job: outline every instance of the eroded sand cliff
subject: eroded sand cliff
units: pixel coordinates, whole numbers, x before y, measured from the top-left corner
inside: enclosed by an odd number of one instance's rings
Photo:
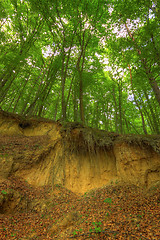
[[[114,184],[118,182],[133,184],[141,186],[149,187],[160,181],[160,136],[121,135],[114,133],[110,133],[85,127],[77,123],[69,123],[63,124],[49,120],[32,118],[28,119],[24,119],[17,115],[0,111],[0,178],[3,179],[12,176],[19,177],[25,180],[32,185],[37,186],[60,184],[76,193],[83,193],[91,189],[103,186],[109,184]]]

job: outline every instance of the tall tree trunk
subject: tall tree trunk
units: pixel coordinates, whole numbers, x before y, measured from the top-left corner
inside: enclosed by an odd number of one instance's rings
[[[133,128],[134,130],[138,135],[139,133],[135,126],[126,118],[125,114],[124,113],[124,118],[127,126],[128,128],[130,124],[132,130]]]
[[[80,71],[79,74],[79,91],[80,97],[79,95],[80,103],[80,118],[83,123],[85,122],[84,113],[83,97],[83,82],[82,75],[82,71]]]
[[[84,30],[84,32],[82,34],[82,40],[80,35],[80,47],[81,47],[79,56],[77,62],[76,66],[79,78],[79,92],[80,108],[80,118],[83,123],[85,123],[84,107],[83,98],[83,72],[85,57],[85,52],[90,39],[90,34],[88,37],[85,44],[85,36],[86,30]],[[82,32],[82,29],[81,30]]]
[[[117,102],[115,94],[115,87],[113,87],[112,91],[112,95],[114,102],[114,106],[115,104],[114,108],[115,112],[114,111],[114,116],[115,122],[114,120],[115,124],[115,130],[118,134],[119,131],[118,126],[118,115]]]
[[[78,56],[77,66],[76,64],[76,66],[78,74],[79,82],[79,98],[80,104],[79,102],[80,106],[80,119],[84,124],[85,120],[84,117],[84,113],[83,98],[83,81],[82,77],[83,69],[83,63],[85,62],[82,63],[82,67],[80,67],[80,62],[83,55],[83,50],[84,52],[83,45],[81,51],[79,58]],[[84,61],[84,57],[83,60]]]
[[[120,131],[121,135],[123,132],[122,117],[122,80],[118,85],[119,99],[119,117]]]
[[[61,96],[62,112],[62,119],[65,120],[66,120],[66,110],[65,95],[64,96],[65,88],[65,79],[64,72],[65,56],[65,52],[63,48],[62,57],[62,62],[61,77],[61,90],[62,88]]]
[[[74,116],[74,121],[77,122],[78,120],[78,96],[77,91],[78,93],[77,86],[77,78],[75,78],[73,92],[72,96],[73,98],[73,102]]]
[[[61,102],[62,104],[62,116],[63,120],[66,120],[67,103],[67,101],[68,100],[70,99],[68,97],[67,100],[65,100],[65,85],[67,74],[68,68],[70,57],[72,47],[74,38],[74,35],[72,38],[69,49],[68,53],[67,58],[66,58],[65,47],[65,33],[64,36],[64,41],[62,49],[62,63],[61,76],[61,80],[62,96]],[[69,91],[69,96],[70,94],[71,88]],[[65,62],[65,57],[66,59],[66,63]]]
[[[21,90],[19,95],[14,106],[13,112],[15,112],[17,106],[21,96],[22,96],[22,95],[27,84],[29,80],[30,75],[30,73],[28,77],[26,81],[25,79],[25,82],[23,86],[22,90]]]
[[[145,97],[146,97],[149,109],[151,113],[152,118],[153,120],[152,121],[152,125],[155,132],[155,133],[159,134],[160,133],[159,126],[157,122],[157,116],[155,114],[150,102],[147,92],[145,90],[144,94],[145,92]]]
[[[56,102],[56,104],[54,108],[54,116],[53,120],[56,121],[57,114],[59,101],[60,93],[60,92],[59,90],[58,96]]]
[[[129,63],[128,65],[130,73],[131,86],[133,95],[134,96],[134,100],[136,104],[137,108],[138,107],[141,117],[142,121],[142,125],[144,133],[145,134],[147,134],[147,129],[146,129],[144,117],[138,102],[134,91],[132,79],[132,74],[131,69]]]
[[[153,77],[149,67],[148,68],[147,63],[145,59],[143,58],[142,58],[140,49],[139,49],[134,37],[133,36],[126,23],[125,22],[125,26],[127,30],[128,34],[133,41],[137,52],[138,52],[139,55],[142,63],[143,63],[144,68],[149,81],[149,83],[155,95],[155,97],[159,105],[160,105],[160,89],[157,83],[155,78]]]

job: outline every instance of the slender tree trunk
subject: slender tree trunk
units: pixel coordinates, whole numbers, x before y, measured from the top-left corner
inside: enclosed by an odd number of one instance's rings
[[[14,59],[13,60],[11,65],[10,63],[9,68],[7,65],[6,69],[7,68],[5,72],[0,79],[3,79],[3,81],[1,81],[0,89],[4,88],[7,83],[9,82],[9,88],[13,82],[13,79],[14,81],[15,77],[10,81],[10,79],[13,73],[14,70],[16,73],[19,72],[20,62],[24,60],[25,53],[27,53],[31,47],[32,45],[36,40],[35,36],[39,31],[40,29],[43,25],[43,20],[41,19],[40,21],[36,23],[35,27],[32,32],[27,38],[26,41],[23,41],[23,45],[20,51],[20,52],[15,53],[18,55],[14,57],[16,58]],[[3,94],[5,90],[3,89]],[[8,90],[8,86],[6,89]]]
[[[65,52],[63,48],[62,57],[62,62],[61,77],[61,87],[62,91],[61,96],[62,112],[62,119],[65,120],[66,120],[66,109],[65,96],[64,94],[65,90],[65,80],[64,71],[65,57]]]
[[[54,118],[53,118],[55,122],[56,120],[57,114],[59,101],[60,93],[60,92],[59,90],[58,96],[56,102],[56,104],[54,110]]]
[[[108,130],[109,120],[108,116],[109,114],[109,109],[108,102],[107,100],[106,104],[101,105],[103,106],[104,123],[105,125],[105,130]]]
[[[146,108],[146,104],[144,104],[142,97],[140,93],[138,93],[139,99],[141,99],[141,105],[143,110],[143,114],[145,117],[149,127],[151,131],[151,132],[155,132],[153,124],[153,120],[151,114],[148,110],[149,110],[147,106]]]
[[[83,97],[83,84],[82,75],[82,71],[80,71],[79,74],[79,89],[80,93],[79,91],[80,95],[79,97],[80,101],[80,118],[83,123],[85,122],[84,113]]]
[[[66,101],[66,106],[68,104],[71,93],[72,89],[73,81],[75,76],[73,76],[71,80],[69,91],[68,90],[68,95]]]
[[[125,115],[124,116],[126,123],[126,125],[129,127],[130,124],[132,130],[133,128],[134,130],[138,135],[139,133],[135,126],[127,119]]]
[[[115,112],[114,111],[114,116],[115,122],[114,120],[115,124],[115,131],[118,132],[119,132],[118,125],[118,115],[117,102],[115,94],[115,88],[113,87],[112,91],[112,95],[114,102],[114,106],[115,104],[114,108]]]
[[[119,99],[119,117],[120,131],[121,135],[123,132],[122,117],[122,83],[121,81],[118,85]]]
[[[123,116],[127,130],[127,132],[130,132],[129,124],[128,124],[125,114],[124,110],[123,112]]]
[[[73,44],[74,36],[73,37],[70,45],[69,50],[67,57],[68,58],[66,58],[65,47],[64,48],[65,44],[65,33],[64,35],[64,41],[62,49],[62,63],[61,76],[61,80],[62,96],[62,101],[61,99],[62,107],[62,117],[65,121],[66,119],[67,103],[65,99],[65,85],[67,74],[69,62],[70,58],[71,50]],[[65,63],[65,57],[66,59],[66,64]],[[70,88],[69,92],[71,90]]]
[[[160,133],[159,126],[157,122],[157,116],[156,116],[150,103],[150,101],[147,93],[145,90],[144,94],[145,92],[145,96],[147,100],[147,101],[151,114],[153,120],[152,123],[153,128],[158,135]]]
[[[138,107],[141,117],[142,121],[142,125],[144,133],[145,134],[147,134],[147,129],[146,129],[144,117],[138,102],[134,91],[132,79],[132,74],[131,69],[129,63],[128,65],[130,73],[131,86],[133,95],[134,96],[134,100],[136,104],[137,108]]]
[[[136,49],[141,59],[142,64],[143,63],[145,71],[149,81],[151,88],[152,88],[155,95],[155,97],[159,105],[160,105],[160,89],[157,83],[155,78],[153,77],[151,72],[148,66],[147,67],[147,63],[145,59],[143,58],[142,58],[140,49],[139,49],[137,44],[133,36],[128,27],[126,23],[125,22],[125,26],[127,30],[128,34],[133,41]]]
[[[77,80],[75,77],[74,87],[73,96],[72,94],[73,99],[73,103],[74,113],[74,121],[77,122],[78,120],[78,103],[77,88],[77,84],[76,80]]]
[[[23,87],[22,90],[21,90],[19,95],[14,106],[13,112],[15,112],[16,108],[21,97],[28,82],[30,75],[30,73],[27,79],[27,81],[26,79]]]
[[[79,92],[80,108],[80,118],[83,123],[85,123],[84,105],[83,100],[83,72],[85,57],[85,52],[90,39],[90,36],[88,36],[88,38],[85,44],[85,35],[86,31],[84,29],[84,32],[82,34],[82,41],[81,39],[81,35],[80,38],[80,44],[81,48],[79,56],[77,62],[76,66],[79,78]],[[82,32],[82,29],[81,30]]]
[[[9,77],[9,79],[6,84],[4,88],[3,86],[3,90],[1,87],[0,95],[1,94],[0,98],[0,102],[1,104],[3,100],[4,102],[4,99],[6,96],[12,84],[16,78],[19,72],[19,70],[17,73],[13,75],[11,74],[7,77]]]
[[[77,63],[77,69],[79,81],[79,98],[80,104],[79,102],[80,106],[80,119],[84,124],[85,120],[84,117],[84,113],[83,98],[83,81],[82,77],[83,67],[82,68],[81,70],[80,65],[81,58],[83,55],[83,46],[79,57]],[[81,65],[83,66],[83,64]]]

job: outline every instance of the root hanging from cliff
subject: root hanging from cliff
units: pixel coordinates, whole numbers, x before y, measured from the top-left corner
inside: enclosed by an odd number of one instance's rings
[[[108,133],[107,131],[98,130],[87,127],[85,127],[82,125],[74,122],[72,123],[67,123],[63,126],[62,126],[60,131],[62,138],[64,149],[69,149],[71,153],[74,152],[81,153],[79,152],[84,153],[89,152],[90,154],[94,154],[101,149],[108,149],[108,150],[112,148],[115,138],[119,136],[119,134],[112,133]]]

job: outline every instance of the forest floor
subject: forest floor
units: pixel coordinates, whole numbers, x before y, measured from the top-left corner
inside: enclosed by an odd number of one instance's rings
[[[142,188],[132,185],[120,185],[118,182],[111,185],[89,191],[82,195],[74,193],[60,185],[38,187],[34,187],[21,179],[13,177],[0,181],[0,240],[13,240],[11,239],[21,240],[29,239],[36,240],[57,239],[61,240],[74,239],[82,240],[89,239],[108,239],[127,240],[137,239],[160,240],[160,184],[149,189]],[[47,136],[23,137],[17,137],[10,136],[6,137],[0,137],[0,153],[2,156],[9,154],[23,154],[29,151],[34,151],[42,145],[46,145],[48,140]]]
[[[59,185],[55,185],[54,188],[47,186],[34,188],[25,181],[13,177],[0,183],[0,197],[8,194],[8,191],[18,192],[20,195],[22,200],[24,200],[28,203],[20,205],[15,208],[14,212],[7,212],[7,204],[5,207],[6,212],[3,212],[1,207],[0,222],[0,240],[25,239],[37,239],[41,240],[50,239],[122,239],[149,239],[160,240],[160,187],[156,186],[146,191],[147,190],[131,185],[119,185],[118,183],[114,185],[92,190],[82,195],[77,195],[70,191]],[[8,208],[11,203],[12,199],[8,203]]]

